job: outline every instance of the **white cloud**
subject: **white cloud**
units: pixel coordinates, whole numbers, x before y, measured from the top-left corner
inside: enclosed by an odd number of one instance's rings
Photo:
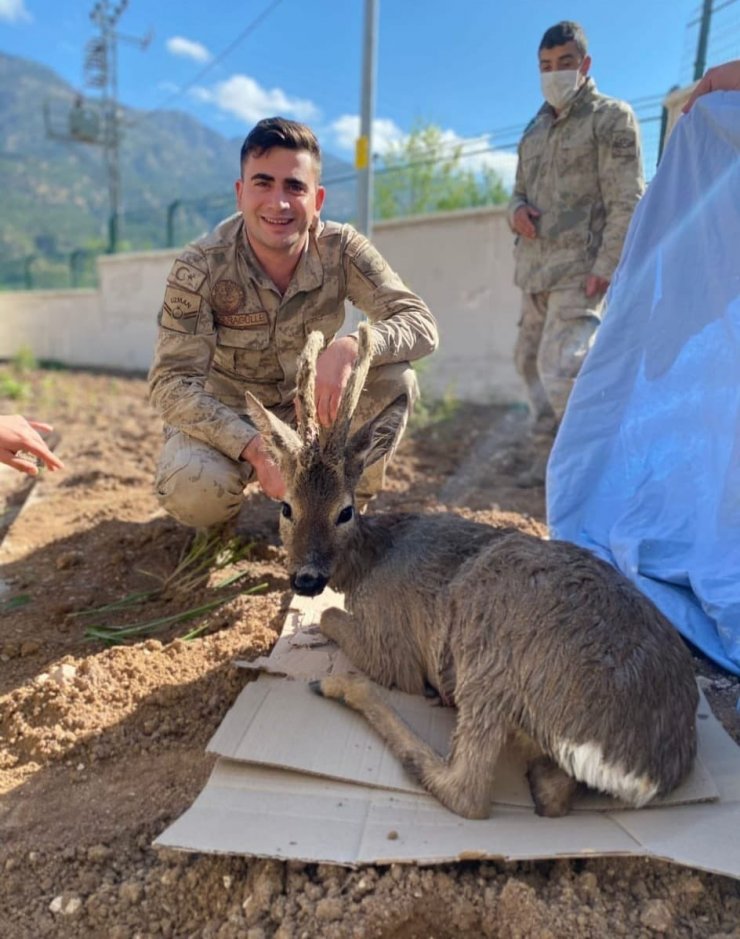
[[[441,131],[441,139],[444,148],[443,152],[452,154],[456,147],[460,149],[460,165],[477,173],[486,168],[494,169],[501,178],[504,185],[510,189],[513,185],[516,171],[517,153],[504,150],[496,150],[488,134],[475,138],[463,138],[450,129]],[[373,124],[373,150],[375,154],[382,154],[388,150],[401,148],[409,137],[391,119],[376,119]],[[344,115],[330,124],[330,131],[336,144],[340,149],[354,153],[355,142],[359,134],[360,118],[355,115]]]
[[[500,177],[505,187],[511,189],[514,183],[517,163],[517,152],[497,149],[488,134],[477,138],[461,138],[453,131],[448,130],[443,132],[443,138],[452,150],[458,144],[461,149],[461,165],[465,168],[478,172],[485,168],[494,170]]]
[[[238,74],[210,88],[194,88],[191,94],[200,101],[213,104],[220,109],[241,119],[252,125],[263,118],[279,115],[301,121],[310,121],[318,118],[320,111],[311,101],[290,97],[279,88],[265,89],[249,76]]]
[[[33,18],[26,8],[24,0],[0,0],[0,20],[5,20],[11,22],[32,21]]]
[[[516,152],[495,149],[479,158],[484,162],[483,164],[495,170],[499,175],[504,185],[508,189],[513,189],[515,179],[517,163],[517,156]]]
[[[356,141],[360,133],[360,118],[356,115],[344,115],[330,124],[330,131],[337,146],[341,149],[354,153]],[[405,136],[402,131],[391,119],[378,118],[373,121],[372,130],[372,141],[374,153],[382,153],[392,145],[401,142]]]
[[[168,39],[166,43],[166,47],[169,52],[174,55],[193,59],[194,61],[204,63],[211,59],[211,53],[205,46],[198,42],[180,36],[176,36]]]

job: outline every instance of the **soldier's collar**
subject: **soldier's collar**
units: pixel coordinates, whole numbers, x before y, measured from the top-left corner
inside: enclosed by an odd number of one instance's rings
[[[272,280],[262,267],[253,250],[248,238],[246,226],[242,222],[242,228],[240,244],[240,251],[246,263],[251,277],[262,287],[269,289],[275,289]]]
[[[588,75],[585,80],[576,93],[573,98],[560,113],[556,118],[553,116],[555,120],[562,121],[570,114],[577,109],[591,97],[596,88],[594,80]]]
[[[324,228],[320,220],[309,231],[307,241],[283,299],[300,292],[308,291],[320,286],[323,282],[323,267],[316,241],[317,235]],[[242,227],[241,251],[252,277],[260,286],[270,289],[275,287],[272,280],[262,267],[252,248],[247,235],[246,225]]]
[[[323,223],[318,219],[317,222],[309,232],[306,246],[291,279],[285,294],[284,299],[300,292],[307,292],[322,286],[324,273],[316,238],[323,228]]]

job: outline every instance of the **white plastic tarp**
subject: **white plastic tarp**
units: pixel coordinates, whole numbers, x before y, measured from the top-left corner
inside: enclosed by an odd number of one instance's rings
[[[656,174],[633,217],[610,291],[606,316],[575,385],[548,467],[548,519],[552,536],[579,543],[618,567],[650,597],[688,640],[725,668],[740,675],[740,92],[716,92],[699,98],[689,114],[679,118]]]

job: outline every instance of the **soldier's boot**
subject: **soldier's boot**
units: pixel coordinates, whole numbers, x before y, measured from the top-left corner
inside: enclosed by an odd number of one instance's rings
[[[532,450],[531,464],[517,476],[515,483],[520,488],[532,488],[545,485],[547,465],[554,441],[557,425],[556,419],[547,417],[536,422],[530,433],[530,439]]]
[[[556,434],[558,426],[558,421],[555,413],[551,410],[547,410],[536,415],[529,429],[529,436],[535,445],[539,445],[541,441],[548,439],[552,442]]]
[[[537,453],[532,464],[532,465],[519,474],[515,481],[515,485],[519,488],[533,488],[545,485],[546,477],[546,472],[549,454],[545,453]]]

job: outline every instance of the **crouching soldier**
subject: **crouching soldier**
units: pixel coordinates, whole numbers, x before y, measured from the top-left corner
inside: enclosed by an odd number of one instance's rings
[[[320,184],[321,157],[317,139],[307,126],[277,117],[260,121],[248,135],[241,149],[241,174],[235,185],[238,211],[207,235],[187,247],[174,263],[167,280],[154,359],[149,378],[152,403],[165,422],[165,442],[156,473],[156,492],[163,507],[182,523],[199,529],[220,524],[238,515],[245,485],[255,478],[268,498],[282,499],[286,487],[261,438],[246,416],[244,392],[248,390],[283,420],[293,423],[297,361],[310,331],[322,331],[328,343],[317,362],[316,397],[318,418],[324,428],[332,424],[358,348],[354,335],[337,336],[345,321],[345,299],[365,313],[372,325],[374,355],[366,387],[355,418],[358,426],[403,392],[407,395],[409,413],[419,391],[410,362],[432,353],[438,344],[436,322],[424,302],[407,288],[372,245],[352,227],[319,219],[326,191]],[[362,506],[382,488],[387,457],[370,468],[357,489],[358,500]]]

